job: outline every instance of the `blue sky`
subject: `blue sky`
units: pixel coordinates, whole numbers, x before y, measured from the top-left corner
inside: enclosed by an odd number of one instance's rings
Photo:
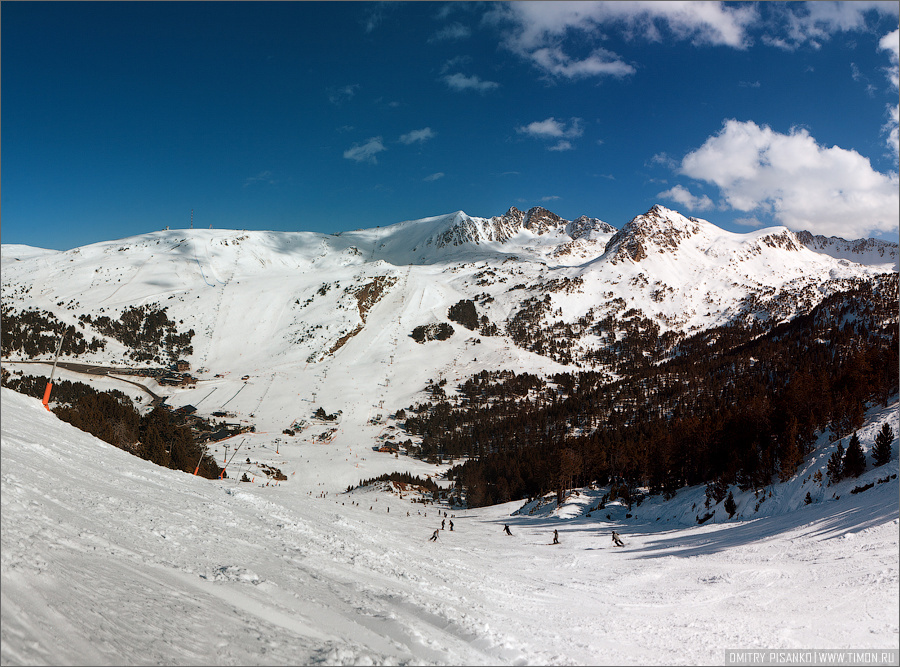
[[[3,2],[2,7],[2,242],[65,249],[166,228],[197,227],[336,232],[463,210],[484,217],[541,205],[570,220],[584,213],[619,227],[657,202],[739,233],[774,224],[848,238],[871,236],[896,240],[898,231],[898,3],[516,2],[512,3],[218,2]]]

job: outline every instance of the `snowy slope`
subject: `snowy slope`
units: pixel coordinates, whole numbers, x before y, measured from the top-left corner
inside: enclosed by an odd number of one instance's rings
[[[427,539],[440,524],[436,507],[373,489],[343,493],[349,479],[405,466],[418,474],[442,468],[338,445],[317,445],[294,440],[275,451],[274,435],[250,435],[243,450],[251,462],[231,471],[249,470],[256,482],[208,481],[141,461],[57,420],[34,400],[2,388],[0,579],[0,662],[9,664],[717,664],[733,648],[895,648],[898,634],[898,484],[896,478],[856,495],[843,486],[810,506],[777,505],[779,485],[764,518],[692,526],[654,516],[660,509],[645,503],[627,520],[623,508],[609,505],[610,519],[583,510],[603,490],[586,491],[556,511],[519,512],[520,502],[457,514],[435,544]],[[683,489],[665,509],[693,520],[691,505],[703,491]],[[280,466],[289,480],[276,486],[260,483],[259,462]],[[896,401],[886,410],[873,409],[864,435],[896,416]],[[892,461],[849,485],[897,474],[896,439]],[[611,547],[610,528],[624,535],[624,549]],[[549,546],[552,530],[559,530],[561,545]],[[784,487],[793,498],[803,490]],[[513,538],[500,532],[509,523]]]
[[[822,235],[814,235],[807,231],[801,231],[796,234],[801,242],[812,250],[840,259],[872,265],[881,265],[887,270],[897,270],[900,265],[900,251],[898,251],[898,243],[884,241],[877,239],[860,239],[851,241],[838,237],[826,237]]]
[[[461,212],[335,235],[206,229],[162,231],[51,254],[2,245],[3,257],[22,257],[2,264],[3,305],[10,308],[46,310],[90,336],[98,334],[78,321],[79,315],[118,317],[124,308],[154,304],[165,309],[180,331],[194,330],[193,353],[187,357],[200,381],[193,390],[152,387],[173,405],[193,404],[204,414],[224,409],[266,431],[280,432],[321,405],[330,413],[340,410],[358,438],[371,443],[379,428],[366,425],[373,411],[392,412],[422,399],[421,390],[429,379],[456,380],[486,369],[506,368],[544,374],[577,368],[578,352],[608,344],[589,328],[604,317],[636,312],[656,323],[662,331],[689,333],[740,318],[784,319],[809,308],[833,290],[884,270],[812,252],[784,228],[763,229],[742,236],[656,205],[618,231],[598,219],[584,216],[569,222],[540,207],[481,219]],[[505,332],[507,321],[528,306],[528,299],[549,300],[535,327],[549,330],[552,325],[585,321],[572,341],[576,361],[569,367],[517,345],[509,336],[482,336],[457,324],[450,340],[419,345],[409,336],[416,326],[447,322],[448,307],[463,299],[475,300],[478,311]],[[79,361],[133,365],[121,344],[108,337],[105,351],[81,356]]]

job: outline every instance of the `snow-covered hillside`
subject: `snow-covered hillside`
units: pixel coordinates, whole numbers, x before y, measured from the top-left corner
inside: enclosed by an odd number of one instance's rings
[[[657,205],[618,231],[596,218],[562,219],[546,209],[510,210],[500,216],[479,219],[461,212],[335,235],[202,229],[167,230],[51,254],[2,245],[3,306],[14,311],[48,311],[86,336],[105,340],[104,350],[79,354],[79,361],[135,366],[127,348],[83,318],[118,318],[125,309],[142,306],[164,309],[179,332],[194,331],[188,360],[199,382],[191,389],[152,387],[174,406],[192,404],[203,414],[226,410],[264,430],[279,432],[321,405],[330,413],[340,410],[354,433],[378,434],[368,423],[374,411],[392,411],[412,404],[429,379],[455,381],[485,369],[507,368],[544,374],[584,367],[587,352],[609,344],[626,318],[640,316],[665,331],[687,334],[738,319],[757,318],[773,323],[809,309],[827,294],[886,269],[812,252],[783,227],[737,235]],[[448,323],[448,308],[462,300],[472,300],[485,321],[496,326],[498,335],[483,335],[455,323],[451,339],[417,344],[410,335],[416,327]],[[566,354],[550,354],[551,345],[534,346],[510,336],[507,326],[516,316],[528,323],[526,328],[566,346]]]
[[[702,502],[702,489],[684,489],[664,507],[644,503],[630,516],[614,502],[587,516],[602,490],[585,489],[561,506],[523,507],[521,502],[463,512],[412,502],[415,496],[371,488],[345,493],[348,482],[402,466],[421,476],[441,468],[342,444],[318,445],[294,439],[277,447],[273,433],[248,435],[230,480],[210,481],[141,461],[60,421],[33,399],[2,389],[2,488],[0,661],[4,664],[723,664],[728,649],[896,649],[898,633],[898,522],[897,439],[890,463],[818,493],[810,506],[797,501],[809,486],[806,479],[835,445],[821,444],[816,456],[794,481],[776,487],[759,518],[695,525],[696,504]],[[874,408],[860,434],[866,448],[881,422],[896,424],[896,396],[887,409]],[[261,483],[260,464],[277,465],[289,478],[278,485]],[[625,548],[611,546],[612,529],[623,534]],[[251,484],[235,481],[240,470],[254,475]],[[454,527],[440,530],[445,510]],[[869,482],[873,487],[855,494],[850,491]],[[561,544],[550,545],[555,529]]]

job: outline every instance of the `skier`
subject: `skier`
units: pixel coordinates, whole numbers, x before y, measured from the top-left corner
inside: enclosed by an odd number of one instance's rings
[[[553,543],[554,545],[559,544],[558,537],[558,531],[556,530],[554,530],[553,537]]]
[[[445,520],[442,519],[441,530],[444,530],[445,528]]]
[[[612,539],[616,547],[624,547],[624,543],[621,540],[619,535],[616,531],[612,531]]]
[[[437,540],[439,535],[439,531],[437,530],[436,529],[430,539],[430,541],[435,541]]]
[[[506,534],[510,536],[512,536],[511,532],[510,531],[509,526],[505,524],[503,529]]]
[[[452,533],[453,530],[453,525],[452,518],[449,522],[449,528]]]

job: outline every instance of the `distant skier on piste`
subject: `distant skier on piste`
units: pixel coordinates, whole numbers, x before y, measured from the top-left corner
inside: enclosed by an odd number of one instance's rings
[[[454,523],[453,525],[452,518],[449,522],[449,529],[452,533]]]
[[[429,539],[431,541],[437,541],[437,540],[439,536],[439,530],[436,529],[433,534]]]
[[[554,545],[559,544],[558,535],[558,531],[555,529],[553,533],[553,543]]]
[[[613,540],[615,546],[620,547],[624,547],[624,544],[620,538],[619,534],[615,531],[612,531],[612,542]]]
[[[503,530],[507,535],[512,536],[512,534],[510,531],[509,526],[505,524]]]
[[[441,530],[445,530],[445,528],[446,520],[443,520],[442,518]]]

